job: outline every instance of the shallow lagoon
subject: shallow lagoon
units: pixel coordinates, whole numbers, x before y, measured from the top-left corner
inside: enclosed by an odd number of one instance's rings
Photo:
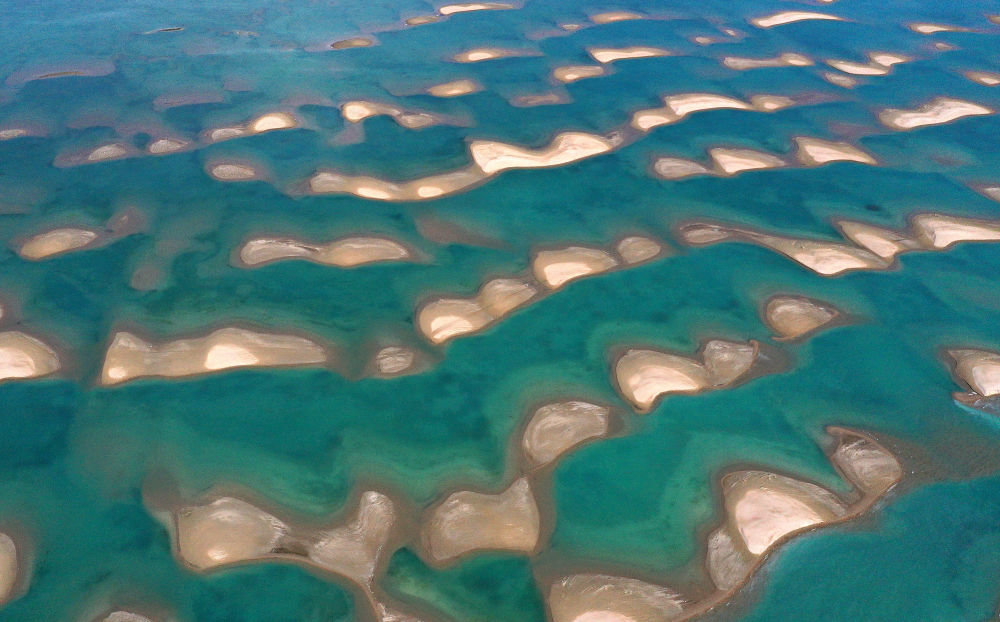
[[[1000,431],[994,414],[961,405],[942,348],[957,345],[998,351],[1000,246],[983,242],[902,255],[893,269],[825,278],[768,249],[740,242],[690,248],[675,233],[687,221],[717,221],[786,236],[843,242],[831,221],[844,218],[901,230],[913,214],[932,212],[998,220],[999,206],[981,188],[999,186],[998,116],[988,114],[907,131],[892,131],[875,117],[884,108],[914,109],[941,95],[1000,108],[1000,90],[967,80],[963,71],[1000,71],[990,1],[939,5],[901,0],[878,5],[723,2],[611,5],[529,1],[516,9],[459,13],[416,27],[403,22],[437,8],[420,2],[318,5],[139,4],[99,10],[50,0],[42,5],[0,7],[0,129],[23,128],[28,135],[0,141],[0,329],[25,331],[53,346],[63,367],[52,377],[0,383],[0,526],[24,542],[28,590],[0,611],[3,620],[90,619],[117,606],[180,620],[365,620],[373,615],[361,591],[344,580],[283,562],[262,562],[197,575],[176,560],[166,528],[148,511],[151,491],[174,488],[187,499],[219,486],[234,488],[308,521],[341,511],[358,490],[377,486],[404,504],[409,521],[457,488],[500,492],[522,467],[515,452],[524,420],[542,403],[579,398],[613,408],[611,437],[582,445],[535,479],[544,532],[534,554],[476,553],[443,568],[427,563],[411,524],[385,557],[374,587],[392,606],[429,620],[544,620],[547,581],[570,572],[605,572],[665,584],[695,602],[712,592],[704,570],[705,537],[722,519],[718,477],[728,470],[750,467],[792,475],[845,495],[851,491],[824,455],[828,424],[871,432],[897,453],[907,470],[902,482],[860,519],[804,534],[770,552],[745,589],[705,620],[874,619],[982,620],[996,614],[1000,590],[1000,539],[991,500],[999,494]],[[99,386],[105,352],[115,331],[128,330],[162,343],[233,325],[315,338],[331,353],[322,367],[234,369],[202,376]],[[661,259],[571,282],[471,335],[433,346],[413,326],[419,305],[439,297],[470,297],[490,278],[529,275],[534,252],[574,245],[608,248],[634,234],[650,236],[669,247]],[[470,165],[466,141],[487,139],[538,150],[564,130],[625,137],[613,152],[550,168],[503,171],[459,192],[428,201],[378,201],[345,194],[307,196],[305,181],[319,169],[399,181],[456,170]],[[788,359],[781,370],[711,393],[666,396],[648,415],[636,414],[612,384],[612,364],[619,349],[636,345],[690,356],[708,338],[767,342]],[[792,162],[796,135],[847,141],[874,155],[880,166],[838,163],[666,181],[652,174],[657,157],[706,160],[714,147],[755,149]],[[233,260],[244,241],[267,234],[323,242],[358,234],[388,237],[419,253],[421,261],[340,268],[293,260],[246,269]],[[758,94],[788,95],[796,103],[779,111],[705,110],[641,134],[628,129],[634,111],[661,107],[666,95],[702,92],[748,100]],[[775,342],[758,310],[775,293],[812,297],[841,309],[850,319],[799,342]],[[15,252],[32,235],[60,227],[104,228],[127,207],[143,214],[144,227],[96,246],[32,263]],[[564,84],[550,78],[556,67],[595,64],[588,47],[660,46],[674,55],[615,61],[605,75]],[[824,79],[828,59],[864,62],[871,51],[914,57],[847,90]],[[361,99],[434,115],[448,122],[414,131],[385,116],[347,122],[338,106]],[[277,111],[293,113],[301,126],[210,143],[205,133]],[[414,348],[426,366],[394,379],[365,372],[374,353],[385,344]],[[817,64],[733,71],[721,63],[728,56],[763,59],[792,51]],[[803,21],[761,30],[747,20],[787,10],[822,11],[850,21]],[[530,55],[468,63],[448,62],[453,55],[479,46],[527,50]],[[206,172],[217,162],[252,163],[260,181],[221,182]],[[427,87],[459,79],[476,79],[483,91],[451,99],[427,95]],[[626,9],[651,18],[588,25],[588,15]],[[190,148],[162,156],[143,151],[160,136],[186,141]],[[88,162],[86,156],[107,143],[124,145],[124,159]],[[918,21],[973,29],[922,35],[906,27]],[[566,103],[522,107],[513,98],[548,93]],[[329,44],[364,34],[374,46],[335,50]],[[448,223],[450,241],[425,235],[427,220]]]

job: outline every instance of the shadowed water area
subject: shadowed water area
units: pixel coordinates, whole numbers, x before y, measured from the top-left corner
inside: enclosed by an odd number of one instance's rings
[[[1000,172],[1000,6],[994,0],[857,2],[549,0],[453,5],[413,1],[89,3],[0,1],[0,536],[0,621],[103,620],[113,611],[176,621],[660,622],[667,620],[987,620],[1000,609]],[[843,457],[844,447],[861,447],[879,460],[877,477]]]

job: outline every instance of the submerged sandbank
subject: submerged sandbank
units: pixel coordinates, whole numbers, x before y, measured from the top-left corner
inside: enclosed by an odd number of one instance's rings
[[[126,331],[116,333],[107,349],[100,382],[104,385],[113,385],[139,378],[152,376],[179,377],[209,373],[239,367],[267,367],[317,365],[327,362],[327,355],[323,347],[311,340],[298,336],[259,332],[241,328],[229,327],[216,330],[204,336],[152,343]]]
[[[247,240],[239,250],[239,259],[243,266],[252,267],[289,259],[302,259],[321,264],[347,268],[379,262],[396,262],[412,260],[414,255],[409,249],[394,240],[378,237],[347,237],[320,244],[305,242],[291,238],[266,237]]]
[[[814,61],[808,57],[801,54],[793,53],[784,53],[776,57],[768,58],[753,58],[729,56],[723,58],[723,64],[728,68],[741,71],[754,69],[793,66],[801,67],[814,65]]]
[[[475,80],[471,79],[459,79],[450,82],[434,85],[427,88],[426,92],[432,96],[446,98],[461,96],[478,92],[483,90],[483,86]]]

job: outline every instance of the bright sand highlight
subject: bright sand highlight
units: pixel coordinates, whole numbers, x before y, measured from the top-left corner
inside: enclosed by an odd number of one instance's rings
[[[815,12],[803,11],[785,11],[764,17],[751,19],[750,22],[756,26],[762,28],[768,28],[806,20],[846,21],[843,18],[828,14]]]
[[[888,127],[899,130],[907,130],[925,126],[947,123],[966,117],[972,116],[993,114],[994,110],[976,103],[945,97],[938,97],[918,108],[913,110],[899,109],[885,109],[878,114],[879,120]]]
[[[60,369],[59,357],[54,350],[39,339],[19,331],[0,332],[0,382],[8,380],[34,378],[48,375]]]
[[[807,298],[794,296],[774,296],[767,301],[762,314],[765,322],[771,330],[777,334],[779,339],[788,340],[798,339],[802,337],[813,333],[831,322],[840,315],[839,311],[830,305]]]
[[[374,237],[347,237],[324,244],[311,244],[291,238],[258,238],[247,241],[240,250],[239,255],[241,261],[244,265],[252,267],[267,263],[289,259],[302,259],[321,264],[347,268],[378,262],[393,262],[404,261],[412,258],[411,252],[404,246],[390,239]]]
[[[683,600],[677,593],[667,588],[630,578],[598,574],[578,574],[561,578],[553,583],[548,592],[548,603],[553,622],[664,622],[679,618],[683,613]]]

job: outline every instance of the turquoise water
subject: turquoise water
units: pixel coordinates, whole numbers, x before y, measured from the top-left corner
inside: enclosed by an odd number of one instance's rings
[[[541,477],[540,502],[551,519],[538,554],[482,553],[442,568],[427,563],[412,540],[390,554],[375,583],[392,602],[431,621],[545,621],[544,578],[594,568],[673,585],[692,601],[707,595],[704,535],[721,520],[717,475],[736,464],[788,473],[843,493],[848,489],[822,451],[828,424],[866,430],[893,442],[912,471],[869,515],[800,537],[772,553],[744,591],[705,620],[984,620],[996,616],[1000,599],[1000,425],[993,415],[961,406],[940,348],[954,344],[1000,350],[1000,245],[983,243],[902,255],[897,269],[824,278],[763,247],[734,243],[690,249],[673,232],[693,219],[720,220],[791,236],[837,240],[834,217],[899,228],[914,214],[928,211],[997,220],[1000,206],[974,188],[1000,184],[1000,117],[991,114],[899,133],[880,125],[873,113],[887,107],[913,108],[942,95],[1000,109],[1000,90],[966,80],[963,70],[1000,71],[996,1],[803,4],[773,1],[585,3],[529,0],[515,10],[470,12],[414,28],[403,21],[436,9],[418,1],[90,3],[0,1],[0,128],[27,127],[36,135],[0,141],[0,330],[25,330],[57,348],[64,368],[52,377],[0,383],[0,524],[25,534],[33,560],[28,591],[0,610],[1,620],[85,620],[112,604],[140,604],[182,620],[367,620],[368,604],[348,582],[286,563],[262,562],[197,575],[177,562],[167,530],[150,514],[142,494],[152,480],[170,478],[189,499],[215,486],[235,485],[289,512],[317,519],[339,512],[360,486],[389,490],[416,515],[458,487],[500,491],[516,470],[511,449],[524,418],[540,403],[573,397],[609,404],[621,425],[612,438],[582,446]],[[661,96],[689,92],[787,95],[804,102],[774,113],[711,109],[659,128],[609,154],[554,168],[508,171],[464,192],[426,202],[383,202],[346,195],[304,196],[299,188],[319,167],[401,181],[467,166],[467,138],[540,147],[562,130],[605,133],[625,127],[636,110],[662,106]],[[610,247],[620,236],[639,233],[671,248],[662,260],[574,282],[478,334],[435,347],[414,331],[414,310],[434,294],[469,296],[489,277],[523,273],[537,248],[574,244]],[[252,369],[170,380],[149,378],[111,387],[99,386],[104,354],[114,332],[125,328],[166,341],[234,323],[313,336],[336,348],[336,368]],[[711,337],[769,342],[788,358],[787,369],[731,389],[666,399],[649,415],[635,415],[610,382],[611,352],[636,344],[688,353]],[[320,240],[371,233],[391,237],[422,253],[427,261],[343,269],[294,260],[243,270],[230,260],[244,239],[266,233]],[[799,135],[851,141],[877,157],[881,166],[841,163],[664,181],[650,173],[653,158],[704,158],[711,146],[746,147],[789,157]],[[59,226],[96,227],[127,206],[137,208],[148,222],[143,231],[101,247],[30,263],[14,253],[24,238]],[[765,298],[778,292],[819,298],[850,314],[853,320],[798,343],[776,343],[757,313]],[[615,62],[611,75],[560,85],[549,78],[555,66],[593,64],[586,47],[662,46],[676,55]],[[372,100],[446,116],[460,123],[412,131],[380,116],[351,128],[337,108],[347,100]],[[824,59],[864,60],[873,50],[907,54],[915,59],[847,90],[823,80]],[[421,373],[391,379],[359,378],[368,356],[385,339],[416,348],[431,362]],[[293,111],[305,126],[206,145],[198,135],[276,110]],[[430,216],[499,241],[494,247],[431,241],[416,226]],[[208,163],[227,158],[252,161],[268,171],[265,181],[224,184],[205,174]],[[809,55],[818,65],[734,71],[719,63],[724,56],[772,57],[787,51]],[[852,21],[809,21],[760,30],[746,20],[784,10],[820,10]],[[137,157],[65,167],[52,164],[112,141],[133,146]],[[606,10],[631,10],[655,17],[563,32],[557,26]],[[446,62],[455,52],[490,46],[531,50],[535,55],[469,64]],[[427,86],[461,78],[476,78],[485,90],[448,100],[420,93]],[[149,139],[163,134],[197,142],[198,148],[163,156],[141,155]],[[509,98],[552,91],[569,96],[565,104],[523,108]],[[910,22],[940,22],[976,30],[920,35],[904,27]],[[690,41],[729,26],[746,36],[706,47]],[[332,51],[329,42],[364,34],[378,40],[374,47]],[[67,69],[104,75],[28,79]],[[200,103],[163,107],[177,97]]]

